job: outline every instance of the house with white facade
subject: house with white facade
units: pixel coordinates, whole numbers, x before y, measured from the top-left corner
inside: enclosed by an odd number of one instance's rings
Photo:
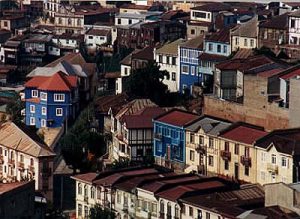
[[[157,62],[160,67],[161,72],[162,71],[166,70],[169,74],[169,76],[165,77],[163,81],[163,83],[167,85],[170,92],[178,92],[180,84],[179,83],[179,79],[178,66],[179,62],[178,53],[178,46],[185,40],[181,39],[177,40],[169,43],[167,43],[161,47],[156,49],[154,49],[154,53],[156,64]]]
[[[103,29],[91,28],[86,32],[84,37],[84,41],[88,49],[91,49],[96,50],[97,48],[98,47],[104,44],[110,44],[111,42],[111,30],[109,29]]]
[[[1,182],[5,183],[29,180],[35,180],[35,190],[42,193],[48,200],[52,201],[53,197],[53,161],[55,154],[35,133],[24,125],[17,125],[12,122],[7,122],[0,125],[0,176]]]
[[[288,32],[289,44],[300,45],[300,12],[299,10],[289,14],[288,19]]]

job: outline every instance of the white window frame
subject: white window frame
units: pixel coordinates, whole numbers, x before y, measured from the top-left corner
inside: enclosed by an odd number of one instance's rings
[[[195,66],[191,66],[191,75],[195,75]]]
[[[41,114],[43,115],[47,115],[47,108],[46,107],[42,107],[41,110]]]
[[[31,95],[34,99],[34,97],[38,97],[38,90],[33,90],[31,91]]]
[[[56,116],[63,116],[63,108],[56,108]],[[61,113],[58,113],[59,110],[61,110]]]
[[[47,101],[47,93],[45,92],[41,92],[40,95],[41,100],[46,101]]]
[[[288,166],[288,161],[287,157],[282,156],[281,159],[281,165],[283,168],[287,168]],[[285,165],[283,165],[284,163],[284,159],[285,161]]]
[[[41,119],[41,127],[46,127],[46,120],[45,119]]]
[[[188,76],[189,72],[189,65],[182,64],[181,66],[181,70],[182,74],[187,74]],[[187,67],[187,72],[184,72],[183,70],[184,68],[182,67]]]
[[[35,105],[30,105],[30,113],[35,113]]]
[[[65,102],[65,94],[54,94],[54,102]],[[58,98],[58,97],[62,97],[63,98]]]
[[[35,125],[35,117],[30,117],[30,125]]]

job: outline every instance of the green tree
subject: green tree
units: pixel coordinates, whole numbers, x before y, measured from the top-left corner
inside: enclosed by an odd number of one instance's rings
[[[11,101],[7,104],[6,109],[7,113],[11,116],[11,120],[16,123],[20,123],[23,119],[23,116],[21,114],[21,110],[25,108],[25,104],[21,99],[19,95],[20,94],[15,93]]]
[[[135,70],[129,77],[126,83],[125,88],[126,86],[126,91],[129,95],[134,98],[148,98],[160,105],[163,105],[165,101],[168,94],[168,87],[162,82],[165,77],[171,77],[167,71],[161,71],[159,66],[155,62],[151,62],[144,68]]]
[[[95,205],[95,206],[90,209],[90,213],[89,218],[92,219],[115,219],[116,217],[115,213],[108,209],[102,209],[100,205],[98,204]]]

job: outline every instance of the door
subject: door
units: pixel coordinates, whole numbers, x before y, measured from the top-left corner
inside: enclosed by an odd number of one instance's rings
[[[234,171],[234,175],[235,179],[239,179],[239,168],[238,163],[235,163]]]

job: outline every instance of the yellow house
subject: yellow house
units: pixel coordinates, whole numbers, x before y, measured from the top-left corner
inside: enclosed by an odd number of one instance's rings
[[[239,49],[252,49],[257,48],[258,28],[258,21],[256,17],[255,17],[250,20],[250,21],[237,25],[237,27],[232,30],[231,35],[231,51],[236,51]]]
[[[257,182],[263,185],[269,183],[276,183],[280,182],[287,183],[291,183],[298,182],[300,178],[299,174],[300,142],[300,128],[296,129],[275,130],[264,137],[258,140],[255,144],[257,151],[257,165],[259,168],[257,172]]]
[[[219,133],[231,125],[229,122],[206,116],[205,116],[189,125],[186,129],[186,167],[185,172],[195,171],[203,174],[214,175],[218,173],[218,156],[219,158],[218,138],[217,137]]]
[[[254,146],[254,142],[267,134],[262,128],[243,123],[235,123],[219,135],[220,158],[219,156],[220,171],[219,174],[232,178],[243,181],[247,182],[256,183],[257,170],[256,163],[256,151]]]

